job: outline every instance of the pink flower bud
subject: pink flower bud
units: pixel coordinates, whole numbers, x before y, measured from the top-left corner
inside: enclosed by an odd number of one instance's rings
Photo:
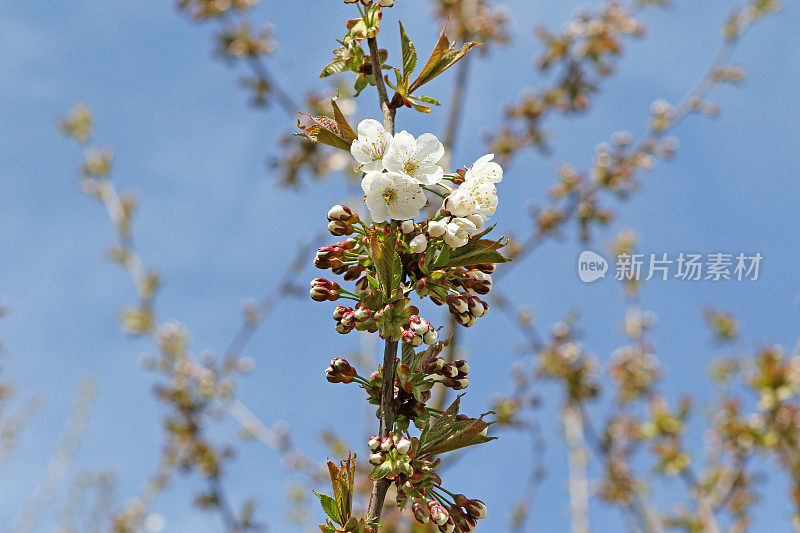
[[[487,509],[484,503],[481,500],[475,499],[470,500],[463,506],[469,515],[477,519],[484,519],[487,514]]]
[[[436,343],[438,339],[438,332],[431,327],[423,336],[424,343],[428,345],[432,345]]]
[[[339,204],[334,206],[328,211],[327,216],[328,221],[350,221],[353,215],[352,211],[347,207],[343,205]]]
[[[428,500],[428,508],[430,515],[434,522],[440,526],[444,524],[448,521],[450,517],[448,512],[440,503],[435,500]]]
[[[394,440],[390,437],[384,437],[381,442],[380,447],[381,451],[385,452],[389,452],[394,446]]]
[[[404,437],[402,437],[396,442],[395,447],[400,455],[406,455],[410,449],[412,444],[412,441]]]
[[[467,301],[460,296],[454,295],[450,295],[446,297],[446,302],[449,308],[451,314],[459,314],[467,312],[469,307]]]
[[[426,524],[430,522],[430,514],[429,510],[418,502],[414,502],[412,506],[412,510],[414,517],[418,522],[422,524]]]
[[[423,342],[423,338],[420,336],[409,330],[404,330],[401,336],[403,342],[413,347],[419,347]]]
[[[371,436],[368,442],[368,447],[369,445],[370,450],[374,452],[377,451],[380,445],[381,440],[379,436],[374,435],[372,436]]]
[[[460,379],[455,379],[453,382],[453,389],[456,390],[461,390],[467,388],[467,387],[469,383],[469,379],[467,378],[458,378]]]
[[[375,452],[375,453],[370,454],[369,461],[372,464],[377,466],[385,462],[385,458],[383,454],[379,452]]]

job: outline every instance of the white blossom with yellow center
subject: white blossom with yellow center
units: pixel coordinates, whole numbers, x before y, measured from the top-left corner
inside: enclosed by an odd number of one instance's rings
[[[419,183],[411,178],[396,172],[368,172],[360,183],[365,194],[365,202],[369,209],[374,222],[384,222],[387,217],[396,220],[406,220],[416,218],[420,213],[420,209],[425,205],[427,200]]]
[[[358,126],[358,138],[351,143],[350,152],[359,164],[359,169],[364,172],[378,171],[382,171],[384,168],[382,160],[392,140],[392,135],[386,131],[381,123],[373,119],[365,119],[360,122]]]
[[[487,154],[478,159],[475,163],[468,168],[465,174],[463,183],[445,199],[444,208],[457,217],[464,217],[475,214],[479,214],[487,218],[493,215],[498,203],[497,193],[495,184],[502,180],[503,172],[502,167],[497,163],[492,161],[494,154]]]
[[[443,169],[436,164],[444,155],[444,145],[433,135],[427,132],[415,139],[411,134],[404,130],[394,136],[383,158],[383,167],[390,171],[406,175],[423,185],[433,185],[440,182],[443,177]]]

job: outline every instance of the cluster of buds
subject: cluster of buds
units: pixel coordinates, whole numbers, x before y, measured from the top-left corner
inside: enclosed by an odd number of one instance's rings
[[[382,474],[380,477],[384,477],[390,480],[394,480],[401,474],[408,476],[412,475],[414,471],[411,462],[414,455],[413,450],[413,441],[407,438],[400,433],[396,432],[387,437],[381,438],[377,436],[370,437],[368,444],[371,451],[369,458],[369,462]]]
[[[486,514],[485,504],[480,500],[468,498],[460,493],[453,497],[453,504],[448,506],[434,499],[428,499],[424,496],[420,498],[412,498],[413,502],[411,506],[414,518],[421,524],[427,524],[432,522],[437,525],[438,532],[447,533],[469,533],[476,529],[478,520],[485,518]]]
[[[357,374],[355,368],[346,360],[342,358],[334,358],[325,373],[327,381],[331,383],[345,383],[345,384],[353,382]]]
[[[313,300],[321,302],[322,301],[336,301],[341,295],[341,288],[337,283],[320,277],[321,278],[315,278],[311,283],[310,295]]]
[[[446,303],[450,312],[455,318],[458,323],[465,327],[469,327],[475,324],[477,318],[484,316],[488,310],[488,304],[477,297],[466,293],[458,295],[449,295],[446,299]]]
[[[336,322],[335,330],[342,334],[346,334],[350,332],[354,329],[361,331],[367,331],[373,333],[377,330],[377,324],[374,318],[375,313],[363,304],[357,304],[356,308],[345,306],[337,306],[334,310],[333,317]]]
[[[461,276],[452,283],[463,288],[472,294],[477,295],[485,295],[491,292],[493,280],[491,275],[495,269],[494,265],[488,264],[481,264],[468,269],[463,269]]]
[[[328,211],[327,218],[329,222],[327,227],[330,233],[335,236],[351,235],[354,231],[353,225],[360,222],[359,216],[346,206],[340,204],[334,206]]]
[[[372,261],[363,249],[363,244],[354,239],[348,239],[348,240],[331,245],[324,246],[319,249],[315,258],[315,267],[322,269],[330,269],[334,274],[342,275],[344,280],[349,281],[358,279],[364,271],[364,270],[372,265]],[[336,220],[337,228],[346,223],[340,220]],[[332,220],[329,224],[329,230],[334,223]]]
[[[432,345],[436,343],[438,339],[438,331],[424,318],[418,315],[411,315],[408,326],[403,332],[401,337],[402,341],[414,347],[420,346],[424,343],[428,345]]]
[[[461,390],[466,388],[470,382],[467,376],[469,372],[469,364],[464,360],[457,360],[452,363],[447,363],[443,358],[435,358],[426,364],[423,370],[426,374],[433,375],[438,375],[443,377],[442,384],[455,390]]]

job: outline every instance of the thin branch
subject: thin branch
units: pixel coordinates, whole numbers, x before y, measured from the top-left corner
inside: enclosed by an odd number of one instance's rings
[[[564,407],[562,416],[563,420],[565,438],[567,446],[569,481],[571,531],[575,533],[588,533],[589,529],[588,514],[588,502],[589,496],[587,466],[587,455],[583,431],[584,425],[581,410],[570,400]]]
[[[394,396],[394,379],[398,341],[385,340],[383,367],[382,371],[383,377],[381,395],[380,437],[387,437],[393,428],[396,415],[396,404]],[[367,518],[367,522],[378,524],[380,520],[387,491],[392,482],[385,477],[373,482],[371,492]],[[376,533],[379,529],[376,524],[375,529]]]
[[[74,403],[54,453],[51,458],[43,476],[29,499],[23,504],[18,513],[6,531],[10,533],[19,533],[31,531],[35,526],[43,511],[52,500],[58,488],[61,484],[71,464],[88,423],[95,396],[95,385],[89,380],[82,382],[75,397]]]
[[[367,39],[370,52],[372,71],[379,97],[379,103],[383,114],[385,130],[392,134],[395,132],[395,115],[396,111],[391,105],[383,78],[379,56],[379,51],[376,38],[372,37]]]

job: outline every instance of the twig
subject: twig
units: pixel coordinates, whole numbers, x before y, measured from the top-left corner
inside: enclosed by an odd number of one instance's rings
[[[31,496],[20,509],[18,513],[6,531],[10,533],[20,533],[30,531],[34,528],[43,511],[52,500],[68,469],[76,452],[87,425],[94,401],[95,393],[95,386],[92,382],[87,380],[81,384],[75,398],[73,406],[58,443],[56,450],[52,456],[43,476]]]
[[[563,416],[564,432],[568,450],[569,487],[570,503],[571,531],[575,533],[588,533],[589,529],[588,514],[588,501],[589,497],[587,467],[587,456],[583,431],[584,425],[581,410],[570,400],[564,407]]]
[[[392,134],[395,132],[395,116],[396,110],[391,107],[386,88],[383,78],[379,56],[379,51],[376,38],[372,37],[368,39],[372,67],[372,71],[379,97],[379,103],[383,114],[385,130]]]

